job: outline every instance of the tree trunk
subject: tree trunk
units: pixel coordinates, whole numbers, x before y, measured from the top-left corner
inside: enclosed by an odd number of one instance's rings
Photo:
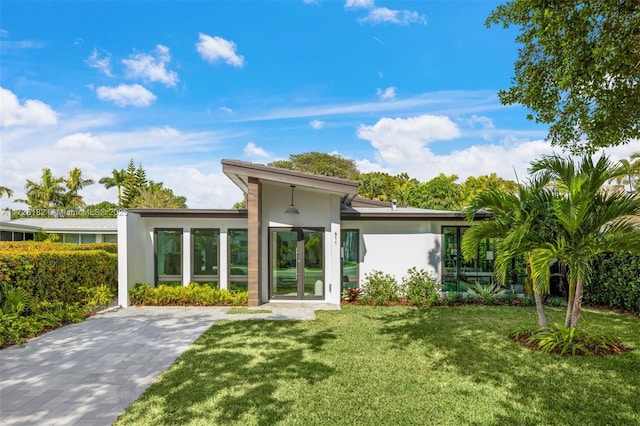
[[[544,309],[543,303],[544,297],[540,292],[534,291],[534,295],[539,326],[542,328],[548,328],[548,325]]]
[[[565,320],[565,328],[570,328],[573,315],[574,302],[576,290],[576,284],[570,280],[568,284],[569,284],[569,291],[567,309]]]
[[[573,303],[573,309],[571,319],[571,328],[577,327],[580,317],[582,300],[583,298],[583,280],[579,279],[576,286],[574,302]]]

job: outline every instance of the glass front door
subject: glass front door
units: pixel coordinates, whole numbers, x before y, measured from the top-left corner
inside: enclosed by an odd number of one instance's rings
[[[303,228],[290,228],[288,229],[272,229],[270,236],[270,268],[271,272],[270,283],[270,297],[276,299],[324,299],[324,264],[323,231]]]

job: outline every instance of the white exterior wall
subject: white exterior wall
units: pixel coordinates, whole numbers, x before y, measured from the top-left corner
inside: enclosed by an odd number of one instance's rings
[[[324,284],[325,302],[340,304],[341,281],[340,268],[340,197],[336,194],[310,190],[302,187],[295,187],[294,192],[294,204],[301,214],[286,214],[285,211],[291,203],[291,190],[290,186],[262,183],[262,254],[260,262],[263,301],[261,303],[269,302],[269,228],[278,227],[301,227],[324,228],[324,265],[325,275]]]
[[[426,221],[379,220],[363,221],[346,220],[342,224],[343,229],[359,229],[359,283],[361,284],[367,273],[377,270],[393,275],[400,283],[409,268],[414,267],[428,271],[440,282],[442,277],[442,226],[470,226],[464,221],[450,221],[446,222]]]
[[[126,216],[119,216],[118,221],[118,228],[119,286],[119,304],[123,307],[128,306],[128,290],[134,287],[136,283],[154,283],[155,275],[154,229],[161,228],[183,229],[182,250],[182,268],[183,284],[187,285],[191,281],[191,228],[211,228],[220,230],[219,253],[219,286],[223,289],[228,289],[227,244],[227,229],[247,229],[247,219],[219,218],[164,218],[142,217],[137,214],[129,212]],[[126,258],[126,262],[121,261]]]

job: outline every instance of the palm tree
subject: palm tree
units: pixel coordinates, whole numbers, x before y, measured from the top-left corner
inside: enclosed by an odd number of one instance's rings
[[[50,168],[42,168],[42,174],[40,182],[36,182],[28,179],[25,188],[27,196],[27,200],[16,200],[16,202],[23,202],[34,208],[48,208],[60,205],[60,199],[64,192],[64,178],[54,176]]]
[[[112,171],[112,176],[104,177],[99,180],[99,183],[105,186],[106,189],[109,189],[113,187],[117,187],[117,193],[118,205],[120,206],[122,203],[121,197],[122,187],[125,181],[127,174],[126,170],[122,169],[118,170],[114,168]]]
[[[69,171],[68,176],[65,182],[68,190],[64,197],[65,201],[63,204],[64,207],[76,207],[83,204],[83,197],[78,195],[79,190],[95,183],[92,179],[83,179],[81,169],[76,167]]]
[[[482,210],[493,215],[488,219],[477,223],[465,232],[462,242],[462,252],[466,260],[474,259],[482,241],[488,238],[496,239],[495,275],[498,281],[504,284],[509,267],[515,259],[524,256],[529,273],[527,279],[534,280],[530,283],[533,290],[538,318],[538,322],[541,327],[548,327],[543,305],[544,296],[549,292],[549,277],[542,277],[535,273],[534,249],[553,239],[556,233],[552,217],[548,215],[554,190],[547,187],[545,180],[533,179],[527,186],[521,185],[514,191],[507,191],[496,188],[488,189],[479,193],[465,210],[468,221],[473,221],[477,213]]]
[[[13,192],[10,188],[2,186],[0,186],[0,198],[2,198],[5,193],[9,199],[10,198],[13,196]]]
[[[606,252],[629,251],[640,252],[640,229],[633,222],[633,216],[640,215],[640,198],[630,193],[609,192],[602,190],[603,185],[612,178],[623,173],[623,166],[615,165],[605,156],[600,157],[595,163],[590,156],[584,156],[577,165],[571,158],[563,158],[556,155],[544,157],[532,163],[530,172],[542,181],[556,182],[559,190],[554,196],[550,206],[550,211],[557,234],[553,239],[545,242],[532,250],[532,269],[535,281],[546,282],[550,277],[549,263],[555,259],[568,268],[569,297],[564,327],[576,327],[580,317],[584,285],[588,283],[593,269],[593,265],[599,254]]]

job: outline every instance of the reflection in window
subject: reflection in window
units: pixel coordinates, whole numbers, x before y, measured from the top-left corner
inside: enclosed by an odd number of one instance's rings
[[[342,230],[341,234],[342,248],[342,289],[359,287],[359,271],[358,267],[359,255],[359,230]]]
[[[219,235],[220,233],[218,229],[193,229],[192,234],[192,281],[205,281],[218,283],[219,275]]]
[[[172,229],[155,229],[156,255],[156,275],[158,281],[172,281],[181,280],[182,270],[182,230]]]
[[[468,262],[463,258],[460,244],[465,233],[470,227],[450,226],[442,227],[443,237],[443,251],[442,255],[443,263],[443,282],[445,291],[466,291],[469,286],[479,283],[483,285],[488,285],[493,283],[493,276],[495,252],[494,239],[486,239],[482,241],[475,257]]]
[[[108,243],[117,243],[117,234],[104,234],[103,237],[103,242]]]
[[[229,263],[228,268],[229,274],[228,279],[229,285],[229,289],[233,291],[246,291],[248,288],[248,229],[230,229],[228,232],[228,255]]]

